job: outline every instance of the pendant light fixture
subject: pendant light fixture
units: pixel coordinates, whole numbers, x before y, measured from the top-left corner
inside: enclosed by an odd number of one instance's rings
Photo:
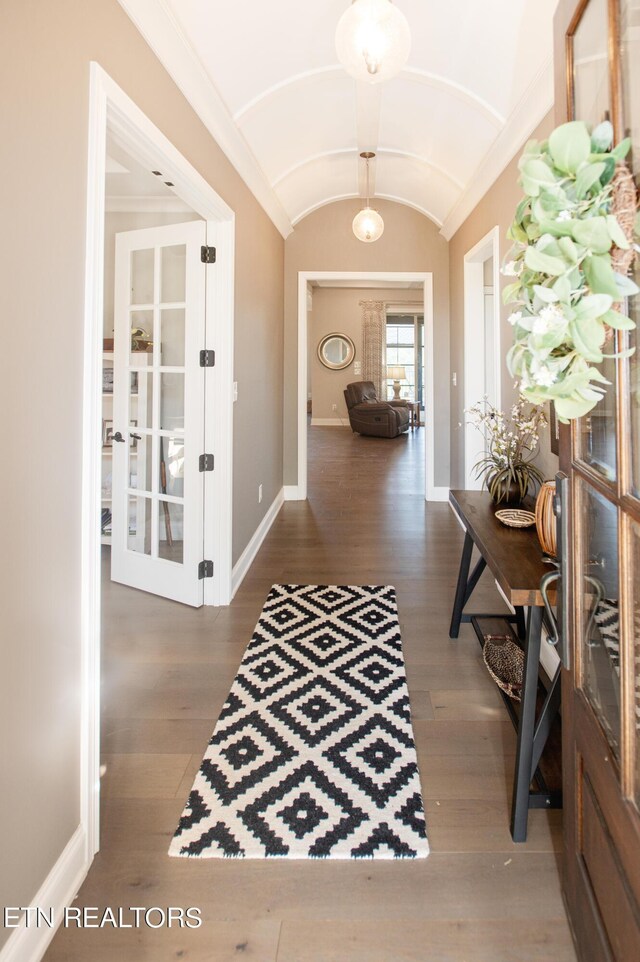
[[[353,0],[351,5],[343,14],[336,29],[335,42],[338,58],[349,74],[359,80],[373,84],[385,81],[399,73],[406,63],[410,52],[411,40],[409,25],[403,13],[389,0]]]
[[[354,217],[352,225],[353,231],[357,239],[366,243],[372,243],[378,240],[382,236],[384,229],[384,221],[380,214],[370,206],[369,193],[369,161],[375,157],[375,153],[371,152],[364,152],[359,155],[366,161],[366,206]]]

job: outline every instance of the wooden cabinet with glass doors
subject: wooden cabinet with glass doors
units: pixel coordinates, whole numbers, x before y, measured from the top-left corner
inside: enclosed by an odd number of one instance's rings
[[[639,962],[640,954],[640,358],[636,355],[607,359],[601,368],[609,382],[605,398],[590,414],[561,431],[561,466],[570,479],[570,552],[567,598],[572,642],[570,664],[563,677],[563,735],[565,832],[564,891],[580,959],[586,962]],[[628,135],[634,144],[629,162],[637,179],[640,169],[640,2],[631,0],[560,0],[555,21],[556,122],[574,118],[594,126],[608,117],[613,123],[616,143]],[[640,342],[637,331],[616,333],[608,342],[611,355]],[[640,325],[640,296],[628,302],[627,311]],[[634,273],[640,281],[637,257]]]

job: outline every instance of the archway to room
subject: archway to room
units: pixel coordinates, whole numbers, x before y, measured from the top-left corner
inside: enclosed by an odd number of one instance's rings
[[[310,337],[309,326],[314,286],[319,290],[332,289],[350,290],[357,305],[357,297],[378,290],[384,295],[387,317],[398,317],[405,302],[412,318],[422,317],[424,364],[420,376],[424,401],[423,425],[425,434],[424,449],[425,484],[423,493],[426,500],[441,500],[440,492],[435,486],[435,455],[434,430],[436,399],[434,387],[433,280],[431,272],[353,272],[301,271],[298,275],[298,374],[297,397],[298,473],[297,499],[305,500],[308,492],[308,432],[309,428],[308,407],[310,379],[309,375],[310,359],[316,348]],[[329,417],[315,416],[316,424],[330,423],[340,425],[348,422],[340,411],[340,390],[335,393],[335,401],[323,396],[323,404],[330,404]],[[346,380],[358,381],[362,377],[356,352],[353,368]],[[414,341],[415,369],[422,367],[422,361]],[[355,332],[360,322],[357,316]]]

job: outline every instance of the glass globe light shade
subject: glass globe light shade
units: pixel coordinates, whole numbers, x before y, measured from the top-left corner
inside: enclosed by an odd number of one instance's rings
[[[353,220],[352,227],[355,235],[361,242],[371,243],[376,241],[382,236],[384,229],[384,223],[383,219],[379,213],[370,207],[366,207],[357,213]]]
[[[342,16],[336,29],[335,44],[338,58],[350,75],[359,80],[374,84],[384,82],[399,73],[406,63],[410,52],[411,40],[409,25],[403,13],[394,6],[391,0],[355,0]]]

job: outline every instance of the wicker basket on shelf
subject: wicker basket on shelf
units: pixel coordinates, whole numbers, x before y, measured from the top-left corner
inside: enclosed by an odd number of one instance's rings
[[[523,681],[524,665],[524,655],[522,650],[515,642],[511,636],[506,635],[486,635],[483,647],[483,658],[490,675],[499,687],[510,697],[515,700],[520,701]]]

